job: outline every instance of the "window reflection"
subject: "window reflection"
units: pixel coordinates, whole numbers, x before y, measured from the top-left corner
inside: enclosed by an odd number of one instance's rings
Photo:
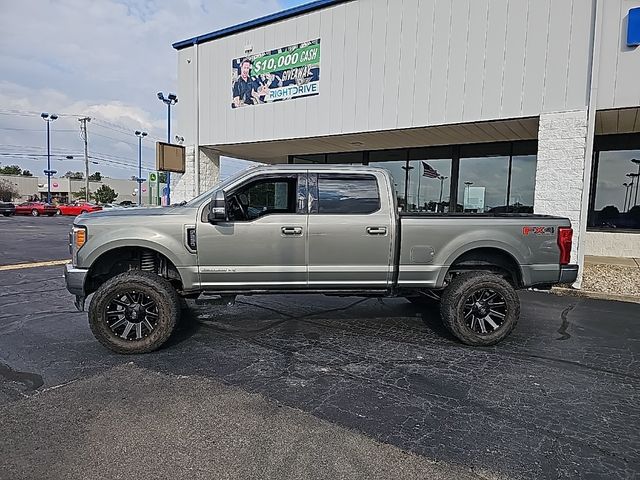
[[[536,170],[536,155],[521,155],[512,157],[511,178],[511,182],[509,198],[509,207],[508,211],[511,213],[533,213]]]
[[[460,163],[458,189],[458,198],[456,208],[457,212],[477,213],[506,211],[507,193],[509,173],[509,156],[496,156],[492,157],[460,158]]]
[[[638,190],[640,186],[640,150],[619,150],[617,151],[603,151],[599,152],[597,175],[597,181],[595,188],[594,210],[592,216],[591,226],[611,228],[640,229],[640,194]]]
[[[413,160],[409,162],[408,205],[407,211],[426,212],[448,212],[450,197],[451,159],[429,159],[427,160]]]
[[[533,213],[536,167],[536,142],[498,143],[472,144],[457,146],[428,147],[364,152],[332,153],[324,155],[307,155],[293,157],[293,162],[359,164],[367,159],[369,166],[386,169],[391,174],[399,208],[403,211],[445,213],[449,211],[450,205],[455,205],[454,211],[470,213]],[[457,191],[450,191],[451,184],[458,184]],[[459,178],[451,178],[457,169]]]
[[[406,150],[394,150],[392,151],[382,151],[370,152],[368,165],[374,167],[382,168],[388,170],[392,177],[393,182],[399,207],[404,210],[405,208],[405,203],[406,183]]]

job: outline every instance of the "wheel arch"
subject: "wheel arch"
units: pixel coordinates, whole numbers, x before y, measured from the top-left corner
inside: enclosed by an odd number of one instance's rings
[[[85,289],[86,295],[95,292],[100,285],[117,275],[132,270],[139,270],[154,273],[166,279],[179,291],[183,289],[183,280],[174,262],[159,249],[147,246],[116,246],[101,253],[91,264],[85,282]]]
[[[449,267],[443,273],[437,283],[442,286],[454,276],[458,274],[473,271],[487,271],[502,275],[515,288],[520,288],[527,282],[523,275],[522,268],[514,255],[506,249],[495,246],[477,246],[479,247],[470,248],[462,252],[457,252],[455,256],[450,263]]]

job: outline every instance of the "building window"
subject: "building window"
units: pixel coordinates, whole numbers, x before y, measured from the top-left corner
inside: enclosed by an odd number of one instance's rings
[[[448,212],[451,200],[450,193],[452,162],[452,149],[448,147],[441,148],[427,148],[413,149],[409,151],[408,172],[408,182],[409,188],[408,193],[409,205],[407,210],[421,212],[444,213]]]
[[[494,211],[506,211],[509,171],[509,156],[494,156],[492,157],[469,157],[460,159],[458,190],[456,211],[468,213],[482,213]]]
[[[614,135],[596,138],[594,153],[594,163],[591,193],[591,205],[588,225],[591,229],[640,231],[640,133],[630,135]]]
[[[398,205],[401,209],[405,210],[406,206],[405,198],[408,193],[407,176],[407,150],[391,150],[389,151],[374,151],[369,153],[369,160],[368,165],[374,167],[386,169],[391,175],[396,194]]]
[[[537,141],[523,141],[519,142],[487,143],[458,146],[428,147],[338,154],[312,155],[290,157],[291,163],[322,163],[363,164],[386,169],[391,174],[399,207],[402,211],[411,212],[434,213],[462,212],[467,213],[532,213],[535,184]]]

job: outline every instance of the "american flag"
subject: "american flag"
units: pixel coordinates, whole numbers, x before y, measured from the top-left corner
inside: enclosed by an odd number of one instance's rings
[[[423,170],[423,176],[425,176],[431,178],[437,178],[439,177],[439,173],[427,163],[423,161],[422,160]]]

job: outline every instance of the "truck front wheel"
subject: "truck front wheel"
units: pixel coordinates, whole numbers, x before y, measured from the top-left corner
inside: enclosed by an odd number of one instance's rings
[[[496,344],[508,336],[516,326],[520,312],[520,304],[518,296],[514,288],[504,279],[497,275],[479,272],[460,274],[454,278],[445,290],[442,296],[440,309],[443,322],[446,328],[463,343],[475,346],[487,346]]]
[[[94,335],[101,344],[118,353],[125,354],[134,354],[151,352],[161,347],[170,337],[179,319],[181,309],[179,296],[171,284],[162,277],[148,272],[132,270],[113,277],[98,288],[91,301],[88,313],[90,327]]]

